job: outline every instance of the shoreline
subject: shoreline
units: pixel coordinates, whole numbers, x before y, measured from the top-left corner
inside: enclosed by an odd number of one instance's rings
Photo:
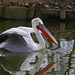
[[[9,19],[14,20],[24,20],[31,19],[35,17],[46,18],[47,19],[48,18],[52,19],[55,18],[59,20],[64,20],[73,19],[73,21],[75,17],[74,12],[75,14],[75,9],[68,8],[66,7],[70,5],[68,5],[64,7],[64,6],[61,8],[60,8],[63,4],[63,2],[61,6],[57,8],[56,7],[60,4],[56,3],[56,5],[54,8],[51,4],[50,6],[50,3],[40,0],[38,0],[35,2],[27,3],[29,2],[15,4],[14,2],[12,3],[11,1],[9,5],[9,3],[4,4],[0,4],[0,19],[7,19],[11,20]],[[27,0],[25,1],[29,1],[31,0]]]

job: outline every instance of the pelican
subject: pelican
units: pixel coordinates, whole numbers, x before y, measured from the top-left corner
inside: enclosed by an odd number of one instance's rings
[[[7,51],[16,52],[25,52],[36,51],[41,49],[45,49],[45,42],[42,35],[40,34],[42,33],[52,42],[58,45],[58,43],[54,37],[52,35],[46,28],[43,23],[43,21],[39,18],[34,18],[34,20],[33,18],[31,22],[32,24],[32,28],[30,27],[21,27],[21,26],[16,28],[12,28],[5,31],[0,34],[0,48],[3,48],[9,50]],[[31,33],[35,33],[36,36],[39,42],[40,43],[35,43],[32,38],[31,35]]]

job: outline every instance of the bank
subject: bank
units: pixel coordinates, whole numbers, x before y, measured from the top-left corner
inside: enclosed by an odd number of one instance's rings
[[[0,18],[3,19],[17,19],[21,20],[30,19],[34,17],[39,17],[49,19],[54,19],[52,18],[57,19],[63,20],[70,19],[74,19],[75,17],[74,13],[75,15],[75,10],[70,8],[67,8],[63,6],[62,8],[61,6],[58,8],[51,7],[53,6],[49,4],[51,3],[45,2],[39,2],[33,3],[35,2],[30,3],[26,3],[28,2],[24,3],[20,5],[11,3],[12,4],[0,4]],[[55,7],[59,5],[59,3],[57,3]]]

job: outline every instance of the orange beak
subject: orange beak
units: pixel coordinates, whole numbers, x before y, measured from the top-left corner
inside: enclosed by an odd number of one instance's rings
[[[49,40],[57,45],[58,45],[58,43],[51,33],[49,32],[43,24],[41,24],[35,27],[42,32]]]

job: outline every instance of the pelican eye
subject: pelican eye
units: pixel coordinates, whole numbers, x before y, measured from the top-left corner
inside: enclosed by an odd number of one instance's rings
[[[39,24],[40,25],[41,25],[40,21]]]

